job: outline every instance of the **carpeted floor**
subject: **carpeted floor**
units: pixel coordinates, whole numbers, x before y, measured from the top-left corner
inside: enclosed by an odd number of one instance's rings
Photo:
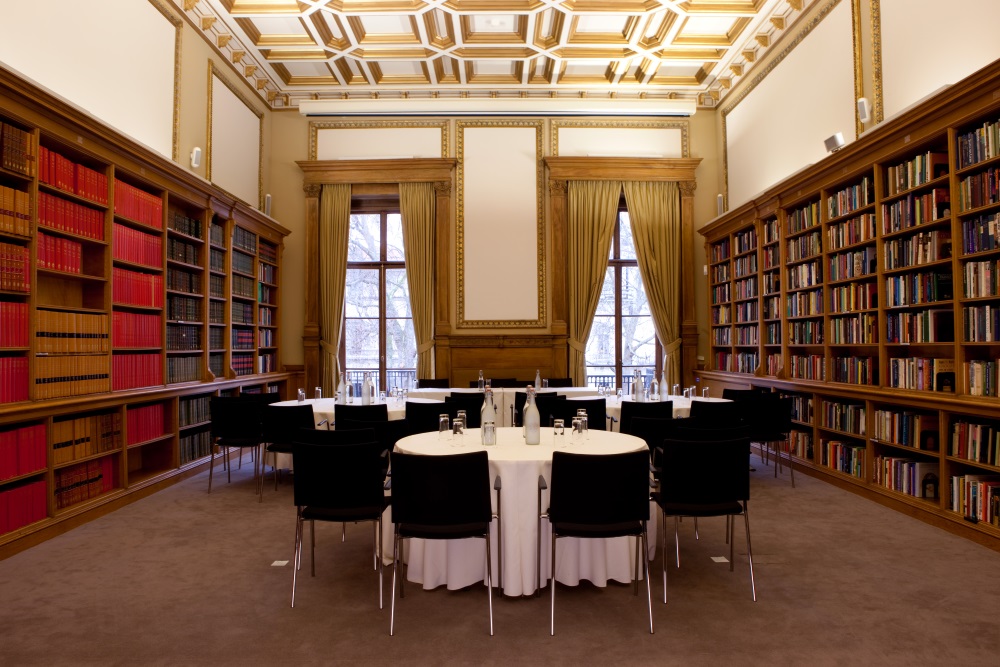
[[[207,472],[0,562],[0,665],[219,665],[404,664],[691,665],[996,665],[1000,659],[1000,554],[804,475],[797,476],[797,489],[759,463],[752,477],[751,519],[758,601],[751,601],[745,553],[737,558],[735,573],[711,557],[728,555],[722,519],[702,520],[699,541],[694,541],[692,521],[682,523],[681,569],[670,569],[669,606],[660,601],[660,553],[653,563],[655,635],[648,634],[645,599],[626,585],[558,587],[555,637],[549,637],[549,598],[494,599],[496,636],[489,637],[485,589],[424,591],[412,584],[397,605],[396,636],[388,636],[390,568],[386,570],[386,608],[378,609],[377,577],[371,568],[371,526],[348,526],[346,543],[340,540],[340,525],[318,525],[317,576],[311,579],[305,562],[294,610],[289,607],[291,568],[271,565],[291,558],[294,524],[290,484],[266,488],[263,504],[256,503],[249,465],[207,495]]]

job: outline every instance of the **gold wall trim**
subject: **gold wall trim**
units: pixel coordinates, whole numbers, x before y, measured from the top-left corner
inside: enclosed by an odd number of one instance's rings
[[[856,101],[864,96],[864,87],[862,65],[863,56],[861,50],[862,41],[861,10],[861,0],[852,0],[851,9],[853,63],[854,75],[854,97]],[[854,107],[856,138],[860,137],[865,128],[859,117],[857,103]]]
[[[457,328],[507,328],[544,327],[546,322],[545,235],[543,211],[543,130],[545,120],[484,120],[480,121],[457,121],[456,126],[456,156],[458,161],[457,178],[456,252],[457,280]],[[536,234],[537,256],[537,300],[538,318],[534,320],[466,320],[464,309],[465,288],[464,277],[464,130],[472,127],[511,127],[534,128],[536,132],[535,148],[536,152]]]
[[[247,96],[241,93],[239,89],[222,75],[222,70],[218,68],[213,60],[208,59],[208,78],[206,149],[205,161],[206,171],[206,179],[212,182],[212,134],[213,112],[213,83],[216,78],[238,98],[258,118],[259,126],[258,159],[257,171],[258,177],[258,201],[255,206],[262,211],[264,205],[263,184],[264,112],[257,109]],[[214,186],[224,191],[235,198],[240,198],[213,182]]]
[[[780,52],[744,86],[736,96],[725,98],[726,104],[721,108],[722,128],[723,187],[725,202],[725,210],[729,209],[728,192],[728,154],[727,115],[760,84],[772,70],[786,58],[829,14],[840,2],[840,0],[831,0],[813,16]]]
[[[883,99],[883,81],[882,58],[880,0],[870,0],[872,40],[872,74],[874,94],[874,100],[873,119],[876,125],[884,120]]]
[[[439,157],[445,158],[449,156],[449,146],[448,121],[441,121],[309,121],[308,160],[317,160],[318,134],[320,130],[361,129],[402,129],[425,128],[439,128],[441,133],[441,151]]]
[[[606,121],[586,120],[575,121],[553,120],[551,124],[550,143],[550,152],[552,156],[559,156],[559,130],[564,128],[613,129],[677,129],[681,130],[682,146],[682,158],[690,157],[690,145],[689,140],[690,124],[688,120],[678,121],[669,121],[651,120],[647,121],[629,120],[616,121],[610,120]]]
[[[182,32],[183,21],[171,13],[167,6],[157,0],[147,0],[156,9],[173,25],[175,30],[174,59],[173,103],[172,116],[172,158],[175,162],[179,161],[179,125],[180,103],[181,62],[182,42]]]

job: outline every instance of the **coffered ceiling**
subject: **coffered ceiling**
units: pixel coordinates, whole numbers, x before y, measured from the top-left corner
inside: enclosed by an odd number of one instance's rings
[[[216,51],[274,108],[296,108],[300,101],[391,97],[401,99],[453,97],[613,97],[625,100],[691,100],[701,107],[715,107],[738,80],[750,76],[755,65],[814,0],[172,0]]]

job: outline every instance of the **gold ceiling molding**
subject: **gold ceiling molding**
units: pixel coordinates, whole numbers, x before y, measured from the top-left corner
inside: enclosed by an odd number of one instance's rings
[[[552,120],[550,127],[550,151],[552,156],[559,157],[559,130],[564,129],[576,128],[591,129],[650,129],[664,130],[675,129],[680,131],[681,137],[681,157],[686,158],[690,157],[689,137],[690,129],[690,122],[686,120],[669,121],[663,120],[607,120],[603,121],[593,120]]]
[[[545,256],[546,250],[543,205],[544,198],[543,183],[543,138],[544,120],[474,120],[456,122],[456,156],[458,161],[457,178],[456,250],[457,294],[457,328],[534,328],[546,326],[546,301]],[[536,233],[537,260],[537,308],[538,316],[536,320],[465,320],[465,301],[464,196],[464,150],[464,133],[467,128],[480,128],[484,127],[499,128],[535,128]]]
[[[380,129],[405,129],[426,128],[439,129],[441,134],[441,150],[440,157],[445,158],[449,156],[449,121],[419,121],[392,120],[388,121],[309,121],[309,133],[308,160],[317,161],[318,139],[318,132],[324,130]]]

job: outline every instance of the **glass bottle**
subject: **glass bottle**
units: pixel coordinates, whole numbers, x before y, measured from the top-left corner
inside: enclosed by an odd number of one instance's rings
[[[540,415],[537,407],[535,403],[535,390],[530,384],[527,388],[527,399],[524,411],[524,415],[523,419],[524,429],[525,444],[530,445],[540,445]]]
[[[659,385],[658,381],[655,376],[651,379],[649,391],[650,400],[655,401],[659,400]]]
[[[361,389],[361,405],[371,405],[371,392],[372,386],[370,373],[365,372],[363,382]]]
[[[339,384],[337,389],[336,398],[336,404],[346,404],[346,370],[342,372]]]
[[[536,390],[541,386],[541,381],[540,370],[536,368],[536,371],[534,387]]]
[[[669,387],[667,383],[666,377],[665,368],[661,372],[661,376],[659,384],[660,400],[667,400],[669,397]]]
[[[485,382],[484,375],[482,370],[479,371],[477,386],[479,391],[483,392],[485,388]]]
[[[489,389],[484,389],[485,394],[482,408],[481,409],[481,441],[484,446],[491,446],[496,444],[496,413],[494,405],[492,391]]]

